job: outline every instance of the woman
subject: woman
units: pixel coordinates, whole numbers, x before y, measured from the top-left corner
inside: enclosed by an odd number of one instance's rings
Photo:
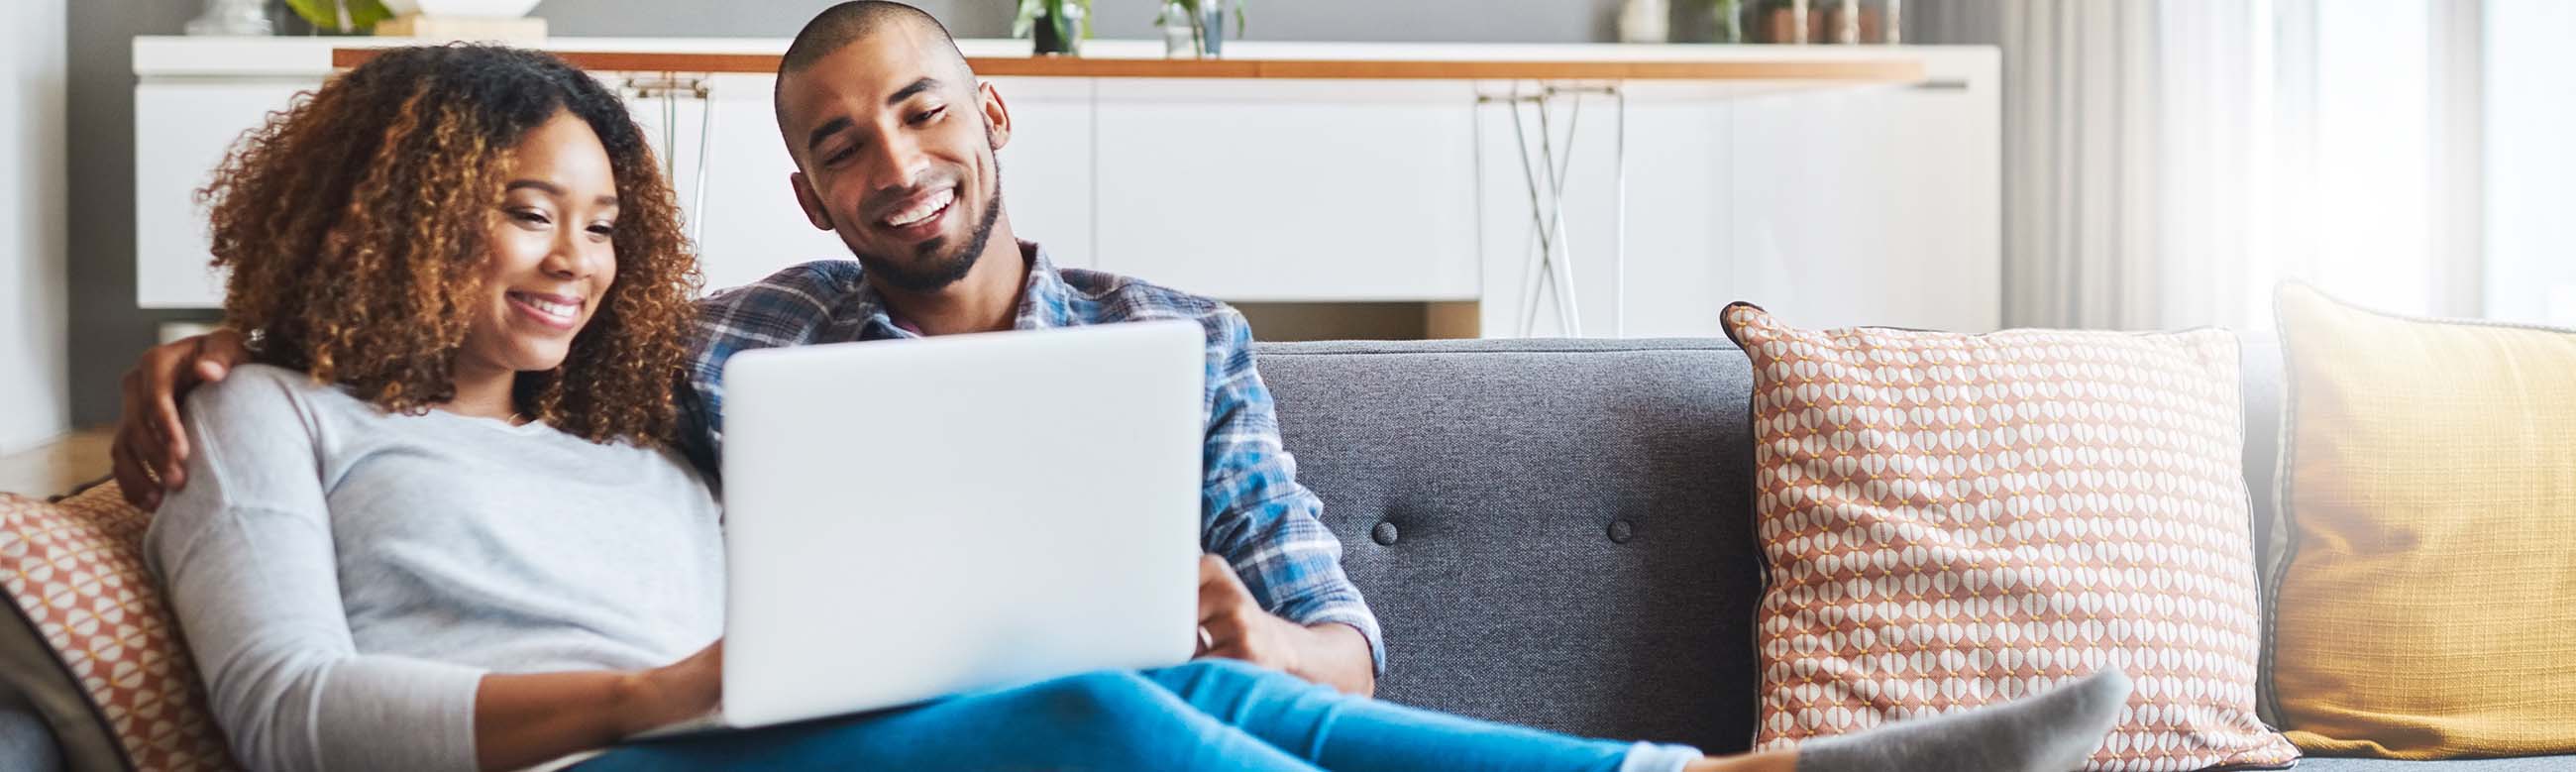
[[[597,82],[547,55],[489,46],[393,49],[327,85],[244,142],[208,190],[216,264],[229,269],[228,323],[251,334],[258,362],[190,395],[188,485],[168,495],[147,539],[235,753],[257,769],[507,769],[578,761],[584,769],[764,768],[1411,769],[1855,770],[1900,768],[1909,753],[1953,756],[1966,769],[2065,769],[2092,749],[2128,691],[2115,675],[2036,700],[1787,752],[1709,760],[1686,748],[1583,740],[1370,702],[1238,663],[1205,662],[1141,673],[1103,672],[873,714],[715,736],[617,745],[635,732],[703,714],[718,703],[722,606],[718,511],[704,484],[666,449],[676,424],[668,389],[680,361],[694,271],[665,182],[621,101]],[[2040,740],[1995,733],[2031,722],[2061,730]]]

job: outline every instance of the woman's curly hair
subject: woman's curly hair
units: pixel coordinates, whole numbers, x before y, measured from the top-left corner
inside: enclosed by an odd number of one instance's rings
[[[682,367],[698,275],[671,191],[657,171],[654,154],[618,96],[592,77],[543,52],[482,45],[391,48],[275,114],[235,148],[198,199],[209,207],[214,265],[227,269],[226,323],[250,335],[260,361],[306,372],[319,382],[340,384],[385,410],[416,414],[454,397],[452,370],[477,303],[482,268],[490,258],[489,220],[504,196],[512,150],[534,129],[566,110],[587,124],[608,152],[621,205],[612,238],[617,263],[612,286],[555,371],[522,373],[513,388],[519,412],[586,439],[658,446],[673,440],[677,421],[671,390]]]

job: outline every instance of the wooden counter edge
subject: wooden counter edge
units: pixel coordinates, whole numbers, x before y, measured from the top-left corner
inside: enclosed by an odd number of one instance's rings
[[[1673,60],[1495,61],[1234,59],[1190,60],[1051,57],[969,57],[970,65],[978,75],[996,77],[1316,79],[1327,80],[1579,80],[1826,81],[1898,83],[1921,81],[1926,69],[1920,60],[1874,58],[1836,61],[1778,60],[1692,61]],[[554,53],[584,70],[607,72],[774,74],[778,55],[567,51]],[[337,48],[331,52],[335,69],[353,68],[385,50],[380,48]]]

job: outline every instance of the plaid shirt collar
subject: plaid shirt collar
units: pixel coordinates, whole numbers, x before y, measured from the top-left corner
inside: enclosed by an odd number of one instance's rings
[[[1042,245],[1021,240],[1018,245],[1026,271],[1012,330],[1034,330],[1073,326],[1087,321],[1074,318],[1072,300],[1076,293],[1056,270]],[[897,323],[882,294],[870,282],[862,282],[850,299],[855,317],[862,320],[861,340],[918,338],[922,335]]]

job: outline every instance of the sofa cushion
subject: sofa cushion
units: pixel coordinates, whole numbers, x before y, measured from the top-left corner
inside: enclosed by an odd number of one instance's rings
[[[150,516],[125,504],[111,482],[55,503],[0,493],[0,588],[7,592],[11,613],[0,624],[0,676],[52,729],[65,763],[72,769],[223,770],[235,767],[206,706],[203,691],[155,579],[144,566],[140,541]]]
[[[2092,769],[2286,768],[2298,754],[2254,715],[2260,608],[2242,468],[2243,435],[2237,341],[2223,330],[2152,334],[2028,330],[1979,335],[1874,329],[1807,331],[1783,325],[1757,307],[1737,303],[1723,319],[1752,360],[1757,533],[1770,570],[1760,610],[1762,715],[1758,744],[1769,747],[2025,696],[2095,669],[2122,668],[2139,683],[2129,708],[2091,760]]]
[[[1743,356],[1725,341],[1556,340],[1269,344],[1259,348],[1260,370],[1275,394],[1286,446],[1299,460],[1298,477],[1325,500],[1324,519],[1345,543],[1345,566],[1384,624],[1390,663],[1378,694],[1387,700],[1586,735],[1687,743],[1715,753],[1742,750],[1749,744],[1756,560],[1744,511],[1751,475],[1745,425],[1749,375]]]
[[[2576,600],[2576,331],[2400,318],[2341,304],[2308,287],[2290,284],[2275,299],[2290,375],[2280,507],[2287,554],[2277,567],[2271,691],[2279,719],[2294,741],[2314,752],[2399,758],[2576,753]]]

